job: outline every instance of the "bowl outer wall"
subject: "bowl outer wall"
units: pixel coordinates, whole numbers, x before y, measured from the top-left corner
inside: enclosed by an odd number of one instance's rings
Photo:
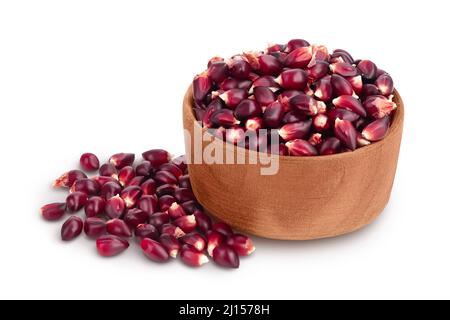
[[[279,162],[279,170],[276,175],[264,176],[260,174],[261,164],[189,164],[189,173],[194,194],[207,211],[215,217],[228,223],[233,227],[244,232],[266,238],[285,240],[308,240],[332,237],[350,233],[367,225],[377,218],[389,201],[396,170],[402,135],[404,116],[404,106],[399,93],[395,90],[394,99],[398,106],[386,137],[380,141],[354,151],[330,156],[308,157],[295,157],[281,156]],[[201,126],[195,119],[193,112],[192,87],[186,93],[183,105],[183,125],[193,138],[193,126]],[[186,152],[188,159],[191,153],[190,144],[186,142]],[[245,150],[246,155],[255,151]],[[204,149],[209,142],[203,142]],[[224,153],[229,152],[226,147]]]

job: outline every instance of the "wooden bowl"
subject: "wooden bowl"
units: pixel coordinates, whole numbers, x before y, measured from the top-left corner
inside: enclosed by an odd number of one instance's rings
[[[225,164],[189,164],[189,173],[193,191],[199,202],[215,217],[226,222],[238,230],[265,238],[288,240],[308,240],[338,236],[355,231],[371,223],[383,211],[389,200],[396,170],[402,135],[404,116],[404,106],[399,94],[396,90],[394,100],[399,107],[395,112],[389,132],[383,140],[351,152],[328,156],[310,157],[294,157],[280,156],[279,161],[279,172],[275,175],[260,175],[261,164]],[[188,88],[183,105],[184,128],[193,136],[194,126],[201,127],[195,120],[193,112],[192,88]],[[186,142],[186,153],[189,158],[192,154],[191,143]],[[245,150],[246,156],[255,151]],[[209,143],[202,143],[204,148]]]

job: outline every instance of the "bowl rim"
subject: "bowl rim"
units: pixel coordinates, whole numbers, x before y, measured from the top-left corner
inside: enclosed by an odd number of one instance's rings
[[[278,156],[284,162],[315,161],[323,161],[344,159],[371,152],[383,147],[384,144],[389,143],[392,138],[398,131],[402,130],[404,117],[404,104],[400,94],[395,88],[393,101],[397,104],[397,108],[394,112],[392,122],[387,134],[382,140],[370,144],[370,145],[359,148],[351,152],[347,152],[330,155],[322,155],[305,157],[285,156]],[[206,132],[207,129],[200,125],[196,119],[193,110],[193,89],[191,83],[184,97],[183,106],[183,112],[187,112],[189,118],[188,120],[201,128],[203,133],[213,137],[210,133]],[[261,152],[243,148],[239,146],[233,145],[236,148],[244,149],[246,156],[249,154],[258,154]],[[225,143],[230,144],[229,142],[225,141]]]

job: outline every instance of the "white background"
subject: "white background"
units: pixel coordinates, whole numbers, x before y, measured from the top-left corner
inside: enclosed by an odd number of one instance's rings
[[[450,115],[449,96],[449,45],[447,32],[450,28],[446,1],[280,1],[16,1],[0,1],[0,169],[0,298],[146,298],[150,299],[243,298],[450,298],[450,236],[448,131]],[[162,146],[177,154],[183,153],[181,114],[182,98],[193,76],[204,69],[206,61],[213,55],[228,56],[246,50],[264,48],[268,42],[284,42],[297,37],[334,48],[348,49],[356,58],[369,58],[393,75],[406,104],[405,130],[397,176],[391,201],[384,213],[375,223],[359,232],[338,238],[311,242],[280,242],[256,239],[257,250],[253,256],[243,260],[238,271],[223,270],[211,264],[197,270],[187,268],[178,261],[163,266],[147,261],[135,246],[113,260],[97,257],[94,242],[81,238],[69,244],[59,241],[59,223],[47,223],[41,219],[38,210],[42,204],[64,199],[65,194],[50,188],[52,180],[61,173],[76,166],[79,155],[87,151],[96,152],[104,161],[112,152],[140,152]]]

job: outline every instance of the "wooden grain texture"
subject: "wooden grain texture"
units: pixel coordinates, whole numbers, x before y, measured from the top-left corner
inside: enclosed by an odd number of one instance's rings
[[[233,227],[247,233],[267,238],[287,240],[307,240],[332,237],[352,232],[365,226],[378,217],[388,203],[395,175],[401,142],[404,117],[404,107],[399,93],[395,92],[395,101],[398,105],[388,135],[381,141],[352,152],[329,156],[317,157],[280,157],[280,171],[274,176],[264,176],[260,174],[261,164],[253,165],[189,164],[189,171],[192,187],[199,202],[215,217],[228,223]],[[192,110],[192,89],[189,88],[184,99],[183,110],[184,126],[193,136],[193,127],[199,125],[195,120]],[[191,151],[186,143],[188,155]]]

